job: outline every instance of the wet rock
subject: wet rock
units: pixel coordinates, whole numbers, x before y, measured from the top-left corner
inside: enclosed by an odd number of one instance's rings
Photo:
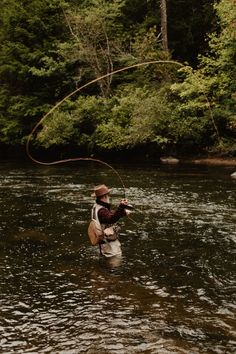
[[[231,174],[231,177],[234,179],[236,179],[236,172],[235,172]]]
[[[177,164],[181,161],[180,160],[174,157],[170,156],[168,157],[161,157],[160,159],[163,164]]]

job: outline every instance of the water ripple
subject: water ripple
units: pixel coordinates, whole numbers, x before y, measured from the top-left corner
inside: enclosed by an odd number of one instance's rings
[[[113,269],[99,258],[97,249],[89,246],[87,232],[87,223],[92,203],[90,192],[96,181],[104,180],[109,185],[114,186],[114,176],[108,172],[93,168],[84,168],[79,171],[75,167],[46,169],[1,167],[0,182],[0,199],[2,207],[0,218],[1,237],[0,242],[0,275],[1,279],[0,296],[1,315],[0,322],[0,352],[77,354],[134,353],[172,353],[233,353],[235,348],[235,292],[236,288],[234,267],[235,263],[236,217],[235,192],[233,182],[219,175],[156,169],[119,170],[126,177],[127,195],[137,210],[132,214],[139,226],[129,221],[121,221],[122,230],[120,236],[123,249],[123,260],[119,268]],[[113,186],[113,204],[118,203],[123,192],[122,188]]]

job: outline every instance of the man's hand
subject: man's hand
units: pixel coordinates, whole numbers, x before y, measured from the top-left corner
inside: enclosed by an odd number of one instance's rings
[[[122,199],[120,203],[125,210],[127,216],[132,212],[130,211],[134,208],[130,205],[129,204],[129,203],[127,199]],[[126,207],[127,205],[127,209]]]
[[[120,204],[124,205],[128,205],[128,200],[126,199],[122,199],[120,203]]]

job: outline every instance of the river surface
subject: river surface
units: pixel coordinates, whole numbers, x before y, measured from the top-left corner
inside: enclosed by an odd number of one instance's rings
[[[0,310],[0,353],[58,353],[69,354],[86,353],[90,354],[175,353],[236,353],[235,301],[236,285],[235,279],[236,205],[236,181],[230,178],[232,168],[195,167],[135,166],[121,165],[115,166],[125,182],[127,197],[137,210],[131,215],[135,222],[128,219],[121,220],[120,239],[124,256],[120,265],[112,265],[100,258],[96,247],[90,246],[87,234],[87,228],[93,201],[90,195],[94,185],[104,183],[113,188],[112,202],[115,206],[123,196],[123,190],[116,175],[106,167],[87,162],[53,167],[42,167],[38,165],[0,162]]]

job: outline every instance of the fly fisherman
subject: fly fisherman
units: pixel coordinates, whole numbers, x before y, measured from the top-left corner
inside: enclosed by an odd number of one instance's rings
[[[115,256],[121,258],[122,253],[121,249],[121,245],[118,239],[118,231],[119,227],[115,223],[122,217],[128,215],[130,211],[125,208],[129,208],[127,200],[122,200],[117,208],[111,211],[111,207],[109,194],[111,190],[104,183],[95,187],[92,196],[97,198],[92,210],[92,217],[98,220],[103,230],[103,237],[99,244],[101,254],[110,259]]]

